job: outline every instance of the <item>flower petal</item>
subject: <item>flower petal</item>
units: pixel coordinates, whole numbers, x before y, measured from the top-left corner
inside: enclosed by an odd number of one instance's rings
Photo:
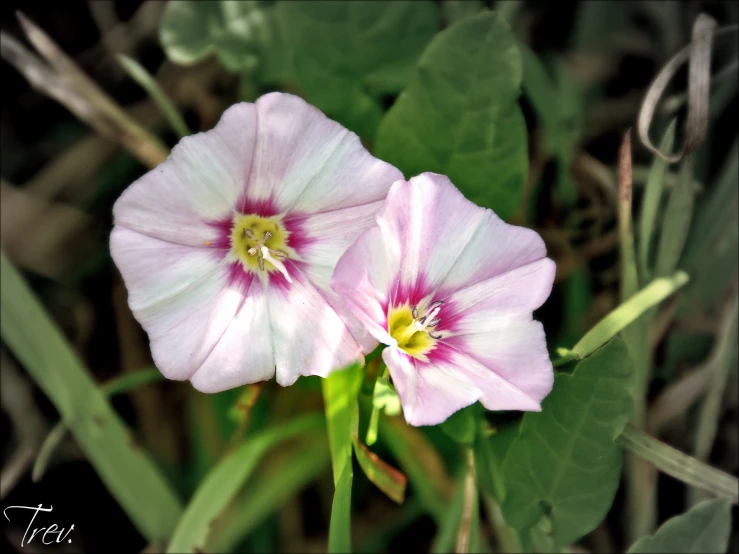
[[[404,417],[408,423],[415,426],[440,424],[455,412],[474,403],[481,397],[482,393],[471,381],[456,368],[447,364],[426,364],[407,355],[397,348],[389,347],[384,349],[382,354],[400,398]]]
[[[249,201],[273,201],[280,212],[289,211],[316,213],[365,204],[383,199],[392,183],[402,177],[400,171],[390,165],[375,158],[364,148],[356,135],[328,118],[319,110],[296,96],[276,92],[262,96],[257,102],[259,130],[253,165],[246,192]]]
[[[153,358],[159,370],[168,378],[179,380],[188,379],[207,357],[230,323],[242,302],[243,292],[240,284],[229,284],[229,267],[223,260],[219,251],[178,245],[147,236],[116,225],[111,235],[111,255],[120,270],[129,293],[129,304],[133,313],[149,336]]]
[[[275,375],[275,366],[272,343],[270,339],[271,327],[267,292],[259,280],[255,279],[249,288],[240,309],[210,354],[191,378],[192,385],[201,392],[212,393],[219,392],[243,385],[268,380]]]
[[[363,361],[362,350],[353,338],[344,323],[327,301],[306,278],[297,271],[295,264],[288,264],[294,282],[285,287],[270,287],[268,293],[271,331],[277,382],[283,386],[292,385],[300,375],[316,375],[325,377],[332,371],[342,369],[357,361]]]
[[[256,135],[256,110],[253,104],[241,103],[227,109],[214,129],[182,139],[174,148],[166,161],[147,173],[125,190],[114,206],[115,223],[153,237],[183,245],[201,246],[219,238],[219,231],[207,223],[230,216],[235,209],[250,170]]]
[[[456,327],[456,320],[463,320],[467,316],[473,316],[483,320],[489,312],[477,313],[481,310],[491,310],[493,314],[530,314],[541,306],[551,293],[556,271],[556,264],[546,257],[538,260],[496,276],[478,282],[454,292],[447,298],[444,308],[444,327],[455,332],[461,332]]]
[[[472,367],[471,359],[504,379],[534,401],[539,402],[551,391],[553,384],[553,369],[546,346],[546,337],[541,323],[532,320],[530,315],[502,316],[490,311],[480,310],[468,316],[461,331],[470,330],[464,334],[445,337],[442,348],[450,348],[463,353],[467,359],[465,368]],[[508,405],[508,396],[501,397],[494,392],[481,398],[484,406],[490,409],[529,409],[504,407]]]
[[[385,344],[394,343],[387,331],[387,311],[391,286],[399,270],[400,264],[400,250],[395,244],[386,242],[381,229],[375,226],[361,235],[339,260],[331,280],[332,287],[340,296],[343,302],[348,308],[377,340]]]
[[[400,283],[401,288],[415,287],[422,281],[422,296],[440,290],[450,292],[506,272],[545,257],[546,250],[543,242],[537,233],[529,229],[506,224],[491,211],[477,206],[464,197],[446,176],[425,172],[407,182],[394,183],[378,218],[378,223],[389,238],[400,243],[402,264]]]

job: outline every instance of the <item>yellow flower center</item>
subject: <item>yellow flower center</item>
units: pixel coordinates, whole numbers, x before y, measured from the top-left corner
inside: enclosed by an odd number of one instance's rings
[[[422,360],[426,360],[426,354],[434,348],[436,341],[440,339],[441,335],[433,331],[440,321],[436,316],[443,304],[440,300],[432,303],[426,308],[425,316],[420,314],[418,306],[411,307],[407,304],[390,308],[388,312],[388,332],[397,342],[399,348],[411,356]]]
[[[242,263],[245,269],[250,270],[256,273],[258,270],[271,272],[278,271],[283,274],[288,281],[292,281],[284,265],[281,260],[288,258],[293,252],[288,246],[287,240],[289,233],[284,227],[281,221],[281,216],[264,217],[253,214],[235,216],[232,230],[231,243],[231,251]]]

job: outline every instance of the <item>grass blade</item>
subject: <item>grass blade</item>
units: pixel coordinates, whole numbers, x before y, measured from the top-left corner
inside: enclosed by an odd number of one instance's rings
[[[322,381],[323,393],[331,454],[335,488],[329,531],[329,552],[351,552],[351,494],[353,474],[352,465],[352,436],[356,434],[358,411],[357,397],[361,383],[362,373],[357,363],[346,370],[335,372]]]
[[[137,82],[149,95],[154,100],[161,110],[168,122],[171,128],[182,138],[191,134],[184,119],[178,110],[172,102],[164,93],[149,72],[135,60],[124,55],[119,55],[118,60],[129,76]]]
[[[12,263],[1,253],[0,258],[0,295],[1,331],[3,339],[42,390],[47,394],[105,484],[140,532],[152,543],[161,543],[170,537],[182,510],[175,493],[145,452],[133,445],[130,432],[111,407],[102,391],[98,388]]]
[[[672,274],[678,266],[689,231],[693,212],[694,196],[692,179],[693,169],[693,156],[687,156],[681,163],[679,175],[676,185],[672,189],[666,209],[664,222],[661,229],[654,275],[659,278]]]
[[[283,441],[307,433],[319,431],[323,428],[323,418],[317,415],[310,414],[294,420],[288,423],[259,433],[224,458],[212,469],[201,483],[186,509],[167,548],[167,552],[196,552],[204,550],[212,522],[226,507],[239,491],[266,451]]]
[[[664,277],[653,280],[650,284],[612,311],[598,323],[573,347],[572,351],[583,358],[589,355],[612,338],[649,309],[655,306],[671,295],[688,282],[688,275],[684,272],[678,270],[671,278]]]

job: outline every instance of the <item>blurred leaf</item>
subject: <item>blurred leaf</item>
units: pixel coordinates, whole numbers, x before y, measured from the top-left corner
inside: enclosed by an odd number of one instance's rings
[[[520,429],[520,422],[506,425],[498,429],[489,437],[480,436],[475,444],[476,464],[479,480],[485,490],[494,497],[499,504],[505,498],[505,482],[502,477],[502,470],[505,458],[511,445],[518,436]]]
[[[444,433],[458,443],[470,445],[475,441],[476,436],[481,414],[477,403],[473,405],[462,409],[454,413],[446,420],[439,425]]]
[[[730,283],[735,280],[739,266],[739,228],[736,224],[739,214],[739,139],[735,138],[712,188],[709,196],[702,201],[697,210],[694,226],[688,238],[683,259],[683,267],[696,277],[688,288],[678,311],[683,316],[701,308],[712,306],[723,294]],[[707,266],[711,266],[711,271],[700,271]]]
[[[655,279],[647,286],[611,312],[600,321],[573,347],[572,351],[576,353],[581,357],[586,357],[624,329],[641,315],[667,298],[688,282],[688,274],[678,270],[671,278],[663,277]]]
[[[694,198],[692,182],[693,170],[692,156],[688,155],[682,161],[677,182],[671,192],[665,212],[664,220],[661,228],[654,274],[657,278],[671,274],[678,266],[688,234],[692,217]]]
[[[378,99],[379,95],[397,93],[405,86],[421,53],[438,29],[438,13],[433,3],[428,1],[382,1],[324,2],[283,1],[278,3],[280,18],[292,57],[291,65],[297,87],[307,100],[361,136],[373,139],[383,111]]]
[[[472,17],[478,14],[486,9],[485,3],[481,0],[442,0],[441,7],[442,16],[447,26],[457,22],[458,21]]]
[[[723,553],[727,551],[731,527],[731,504],[725,499],[715,499],[700,503],[684,514],[672,518],[663,524],[653,536],[643,537],[635,542],[628,550],[628,554],[713,553]]]
[[[353,439],[354,451],[358,462],[364,473],[370,481],[378,487],[381,491],[398,504],[402,504],[404,500],[407,480],[405,475],[382,460],[355,437]]]
[[[249,439],[238,448],[225,457],[211,470],[202,482],[188,505],[184,514],[180,520],[168,546],[167,553],[204,551],[212,523],[236,495],[263,455],[271,448],[284,441],[307,433],[320,431],[323,427],[323,417],[311,413],[262,432]]]
[[[384,412],[388,416],[400,415],[401,411],[401,406],[399,397],[394,387],[389,380],[389,374],[386,366],[383,372],[375,381],[373,389],[372,402],[372,409],[369,423],[366,435],[366,443],[369,447],[376,442],[378,429],[380,412]]]
[[[561,546],[575,541],[596,527],[607,514],[619,484],[622,462],[622,449],[615,441],[631,417],[633,401],[634,374],[626,348],[620,339],[616,338],[578,364],[573,374],[557,374],[552,392],[543,400],[541,413],[528,412],[524,415],[520,433],[509,449],[502,469],[506,490],[503,510],[507,523],[520,530],[532,528],[545,515],[551,516],[554,543]]]
[[[471,200],[494,210],[503,219],[510,217],[521,201],[528,165],[527,134],[524,118],[517,102],[522,74],[521,58],[515,39],[506,22],[495,13],[485,13],[460,21],[437,35],[425,51],[408,86],[385,116],[378,132],[376,155],[395,165],[409,177],[427,171],[445,174]]]
[[[403,471],[408,477],[412,490],[419,497],[424,508],[437,522],[443,518],[448,508],[449,493],[452,489],[453,484],[448,475],[439,453],[419,429],[407,425],[401,416],[391,417],[380,417],[381,441],[385,443]]]
[[[106,486],[143,536],[151,542],[157,543],[169,539],[182,510],[180,503],[170,485],[160,473],[147,454],[134,444],[131,433],[113,410],[102,391],[98,388],[19,273],[2,252],[0,256],[0,294],[1,330],[3,339],[37,384],[51,400]]]
[[[668,162],[659,156],[655,156],[647,179],[640,216],[639,239],[639,269],[642,282],[646,282],[651,277],[650,250],[656,217],[660,206]],[[660,151],[672,153],[673,149],[676,125],[676,119],[673,119],[667,129],[659,146]]]
[[[332,508],[329,535],[328,552],[351,552],[351,496],[353,472],[352,467],[352,436],[356,434],[358,411],[357,397],[362,379],[362,371],[357,363],[347,369],[330,374],[322,383],[325,408],[332,462],[335,490]]]
[[[306,443],[294,449],[286,456],[267,466],[265,471],[255,476],[248,481],[223,523],[217,522],[216,527],[208,543],[208,552],[232,552],[241,539],[257,528],[263,521],[318,477],[328,468],[330,460],[328,445],[325,434],[317,434]]]
[[[257,77],[260,82],[270,82],[279,78],[284,70],[284,59],[285,49],[280,36],[280,29],[271,2],[225,0],[204,2],[192,0],[171,0],[166,6],[160,25],[160,41],[169,59],[176,63],[186,65],[195,63],[214,53],[228,70],[236,72],[246,72]]]

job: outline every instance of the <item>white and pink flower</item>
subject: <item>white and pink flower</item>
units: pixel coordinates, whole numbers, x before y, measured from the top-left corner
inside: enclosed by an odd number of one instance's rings
[[[493,212],[467,201],[446,176],[426,173],[407,181],[394,182],[372,228],[366,230],[339,260],[331,284],[348,308],[377,340],[389,346],[382,354],[401,400],[405,419],[412,425],[438,425],[456,411],[479,400],[487,409],[539,411],[541,400],[552,390],[553,373],[542,325],[532,319],[532,311],[542,305],[551,292],[556,264],[546,257],[546,247],[536,231],[503,223]]]
[[[183,139],[165,162],[128,187],[114,206],[115,227],[111,236],[111,252],[128,288],[130,308],[149,335],[155,364],[168,379],[189,380],[200,391],[215,392],[275,377],[282,386],[292,384],[301,375],[325,375],[359,360],[377,343],[357,323],[341,314],[329,281],[337,260],[362,232],[371,226],[391,184],[403,177],[397,169],[371,156],[354,135],[299,98],[287,94],[273,93],[261,97],[255,104],[242,103],[229,108],[213,130]]]

